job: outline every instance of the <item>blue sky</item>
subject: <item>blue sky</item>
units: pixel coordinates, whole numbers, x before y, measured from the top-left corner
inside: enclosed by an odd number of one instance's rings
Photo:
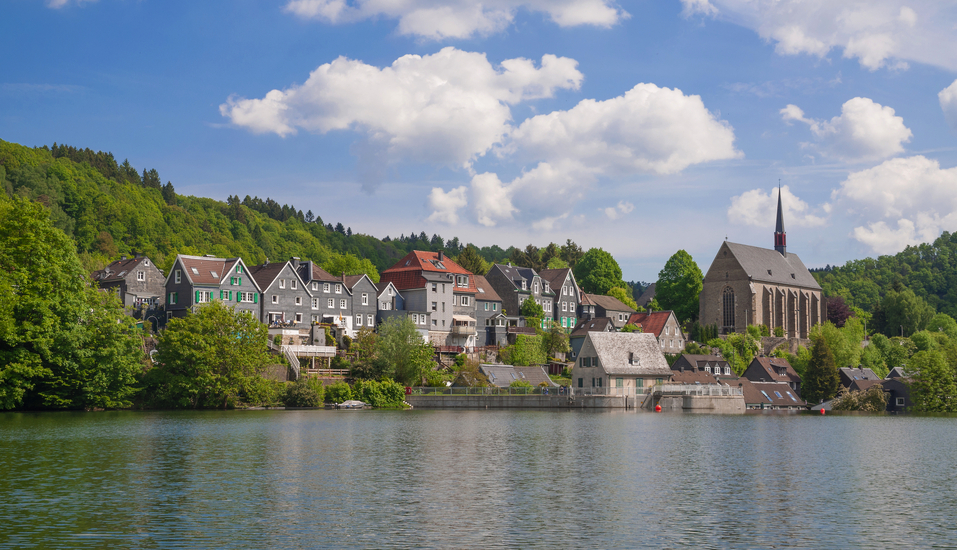
[[[554,0],[305,0],[202,2],[142,0],[7,0],[0,23],[0,41],[7,52],[0,75],[0,138],[32,146],[57,142],[110,151],[140,168],[154,168],[181,193],[224,199],[230,194],[268,196],[377,237],[424,231],[485,246],[574,241],[613,252],[628,279],[652,280],[671,253],[685,248],[706,271],[722,239],[771,247],[778,180],[784,187],[789,247],[811,267],[897,251],[957,228],[957,2],[680,0],[670,1]]]

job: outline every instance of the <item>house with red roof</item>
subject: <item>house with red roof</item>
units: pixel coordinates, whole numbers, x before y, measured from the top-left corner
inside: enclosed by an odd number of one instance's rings
[[[198,306],[218,300],[240,311],[246,312],[260,320],[260,306],[261,290],[241,258],[219,258],[211,255],[201,256],[184,255],[180,254],[176,258],[165,280],[167,319],[174,317],[184,317]]]
[[[383,271],[380,276],[380,285],[390,283],[402,293],[408,311],[424,311],[429,313],[429,339],[438,346],[476,347],[476,299],[477,291],[474,274],[461,267],[441,251],[437,252],[420,251],[416,250],[408,254],[391,267]]]
[[[686,338],[673,311],[668,310],[655,312],[640,312],[632,314],[629,319],[628,324],[640,325],[645,333],[653,333],[658,340],[663,352],[667,354],[678,354],[683,352],[686,342]]]

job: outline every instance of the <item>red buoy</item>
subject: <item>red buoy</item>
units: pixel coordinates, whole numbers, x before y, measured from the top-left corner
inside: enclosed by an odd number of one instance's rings
[[[660,404],[659,404],[655,406],[655,411],[657,412],[661,412],[662,408],[661,408]]]
[[[825,415],[825,409],[822,407],[820,410],[821,415]]]

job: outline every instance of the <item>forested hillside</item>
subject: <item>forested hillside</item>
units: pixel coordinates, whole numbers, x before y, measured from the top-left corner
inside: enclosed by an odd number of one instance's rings
[[[81,260],[88,270],[98,268],[122,254],[141,253],[149,256],[162,268],[168,268],[177,254],[210,254],[226,257],[242,256],[249,264],[258,264],[268,258],[274,261],[296,256],[347,271],[381,271],[413,249],[437,251],[443,249],[453,256],[465,247],[457,238],[445,240],[439,235],[428,236],[423,232],[381,240],[367,235],[356,234],[341,224],[324,224],[321,216],[267,199],[230,197],[226,202],[176,194],[173,183],[163,183],[156,168],[139,170],[125,161],[119,164],[111,154],[56,144],[51,147],[31,148],[0,140],[0,180],[7,195],[23,197],[40,202],[50,210],[55,225],[75,240]],[[486,261],[504,261],[513,250],[493,246],[478,250]]]
[[[903,251],[893,256],[881,256],[876,259],[869,258],[849,261],[843,267],[831,266],[813,272],[827,296],[842,296],[849,305],[871,312],[885,294],[892,289],[900,291],[902,287],[908,288],[938,312],[957,317],[957,235],[944,232],[934,243],[908,247]]]

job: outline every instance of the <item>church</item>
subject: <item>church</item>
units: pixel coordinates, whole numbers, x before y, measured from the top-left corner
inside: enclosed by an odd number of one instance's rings
[[[699,297],[699,321],[703,324],[717,324],[719,333],[745,332],[747,325],[765,325],[773,336],[776,327],[782,327],[786,337],[807,339],[810,328],[826,319],[825,304],[820,286],[797,255],[787,251],[780,188],[773,250],[724,241],[703,280],[703,289]]]

